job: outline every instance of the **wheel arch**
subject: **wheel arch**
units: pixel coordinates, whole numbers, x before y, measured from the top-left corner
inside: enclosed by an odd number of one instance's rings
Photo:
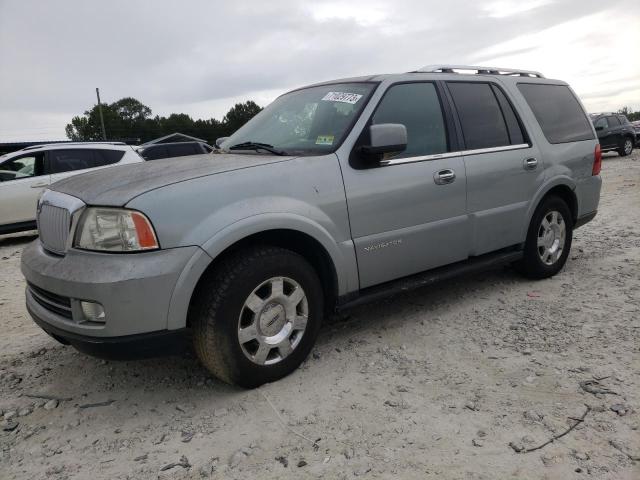
[[[530,204],[527,214],[527,221],[522,234],[522,238],[526,238],[527,233],[533,216],[539,205],[547,198],[552,195],[556,195],[566,202],[571,212],[574,225],[578,217],[579,207],[578,200],[575,192],[576,186],[574,180],[569,177],[562,176],[554,179],[548,182],[539,189],[533,200]]]
[[[189,324],[188,313],[198,288],[204,277],[225,259],[243,249],[256,245],[268,245],[288,249],[300,255],[310,263],[320,278],[325,296],[325,304],[329,310],[334,306],[337,299],[346,289],[353,288],[354,279],[347,273],[351,269],[357,269],[348,258],[344,258],[343,250],[333,240],[329,233],[320,226],[301,218],[296,219],[290,215],[285,221],[268,214],[254,216],[231,225],[219,232],[202,247],[209,261],[205,267],[201,268],[196,281],[189,293],[189,305],[187,311],[172,320],[179,323],[175,328]]]

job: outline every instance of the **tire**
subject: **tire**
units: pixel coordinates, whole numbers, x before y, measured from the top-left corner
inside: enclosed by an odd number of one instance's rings
[[[558,273],[564,265],[568,257],[572,242],[573,222],[571,212],[565,201],[556,196],[549,196],[543,200],[534,213],[528,231],[523,254],[523,259],[516,264],[517,269],[527,277],[535,279],[541,279],[550,277]],[[543,222],[550,226],[552,233],[545,234],[548,229]],[[562,225],[564,225],[564,235],[560,234],[563,230]],[[544,244],[539,246],[538,239]],[[554,217],[556,226],[554,227]],[[562,219],[561,223],[558,218]]]
[[[627,156],[631,154],[633,150],[634,144],[633,146],[634,141],[630,137],[626,137],[623,139],[623,143],[618,152],[620,156]]]
[[[250,388],[280,379],[295,370],[308,355],[315,342],[321,323],[324,299],[322,286],[316,272],[302,256],[285,249],[267,246],[260,246],[242,250],[225,259],[203,278],[196,291],[190,315],[196,354],[204,366],[214,375],[224,382]]]

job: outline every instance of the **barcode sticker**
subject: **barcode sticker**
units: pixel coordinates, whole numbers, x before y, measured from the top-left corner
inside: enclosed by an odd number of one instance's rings
[[[354,104],[358,102],[363,95],[359,94],[342,92],[329,92],[321,99],[324,101],[328,101],[341,102],[345,103]]]

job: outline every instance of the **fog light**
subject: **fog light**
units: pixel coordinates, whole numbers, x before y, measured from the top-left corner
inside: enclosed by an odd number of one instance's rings
[[[81,308],[85,318],[88,321],[104,323],[105,321],[105,314],[104,309],[102,305],[98,303],[81,301]]]

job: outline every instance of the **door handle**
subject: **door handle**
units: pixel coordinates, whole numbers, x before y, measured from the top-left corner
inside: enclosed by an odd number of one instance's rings
[[[46,187],[49,185],[46,183],[36,183],[38,184],[33,184],[29,186],[32,188],[41,188]]]
[[[455,172],[450,169],[445,169],[434,173],[434,182],[438,185],[443,185],[453,183],[456,177]]]
[[[525,158],[523,162],[523,166],[525,170],[533,170],[537,168],[538,162],[536,158],[530,157],[532,158]]]

